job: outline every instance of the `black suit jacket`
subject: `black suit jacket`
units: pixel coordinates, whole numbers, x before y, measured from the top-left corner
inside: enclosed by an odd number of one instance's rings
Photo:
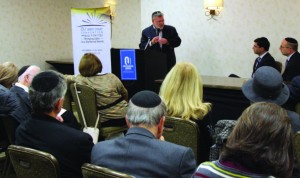
[[[253,76],[253,75],[258,68],[264,66],[268,66],[272,67],[276,69],[280,72],[278,68],[277,69],[277,65],[274,59],[269,52],[267,53],[266,53],[263,57],[259,63],[257,59],[256,59],[253,66],[252,78]]]
[[[195,170],[196,164],[193,152],[190,148],[178,145],[165,141],[158,140],[153,134],[144,128],[132,127],[128,131],[125,137],[110,140],[97,143],[93,148],[91,162],[94,164],[106,167],[135,176],[137,178],[165,178],[169,177],[176,178],[182,177],[183,178],[190,178]]]
[[[167,65],[168,71],[174,66],[176,62],[176,58],[174,50],[174,48],[180,46],[181,42],[181,40],[176,30],[173,26],[165,25],[162,31],[163,36],[162,37],[167,39],[168,40],[168,44],[162,45],[162,47],[161,49],[159,43],[157,43],[153,45],[152,46],[148,45],[147,49],[159,51],[165,53],[167,57]],[[143,30],[141,40],[139,45],[140,49],[145,49],[146,46],[149,40],[151,41],[154,37],[158,36],[156,30],[153,25],[151,25]]]
[[[16,144],[19,145],[47,152],[53,155],[58,160],[61,171],[62,178],[82,178],[81,170],[82,163],[89,163],[91,151],[94,144],[93,144],[91,136],[83,132],[69,127],[58,121],[54,118],[47,115],[39,114],[33,114],[31,119],[25,121],[17,128],[15,138],[16,136]]]
[[[32,110],[31,101],[30,103],[29,95],[24,89],[15,85],[16,86],[14,86],[9,90],[14,93],[15,93],[16,97],[19,101],[21,112],[25,115],[23,116],[24,120],[29,119],[31,118]]]
[[[29,98],[29,94],[22,88],[18,86],[15,85],[9,90],[13,93],[15,93],[16,99],[17,99],[20,106],[19,108],[19,112],[22,113],[22,121],[31,118],[32,112],[32,107],[31,102]],[[78,130],[80,129],[80,125],[78,124],[77,120],[72,112],[67,110],[61,116],[64,120],[64,122],[63,123],[69,126]]]
[[[285,69],[282,75],[283,79],[283,80],[288,82],[290,81],[296,76],[300,75],[300,54],[298,51],[294,53],[291,57],[289,61],[285,67]]]
[[[18,124],[23,122],[24,120],[24,114],[20,106],[19,101],[17,98],[15,93],[11,92],[11,91],[0,84],[0,114],[7,115],[8,115],[15,119],[18,123]]]

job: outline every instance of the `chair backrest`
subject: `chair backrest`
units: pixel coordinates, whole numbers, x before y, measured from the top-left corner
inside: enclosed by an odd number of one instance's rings
[[[9,144],[14,144],[15,138],[15,134],[16,128],[17,128],[19,124],[13,117],[6,115],[0,115],[0,118],[4,128],[7,138]]]
[[[83,113],[85,117],[86,123],[88,127],[94,127],[95,125],[98,114],[97,108],[96,95],[94,89],[86,85],[76,84],[77,91],[78,97],[79,97]],[[74,83],[70,85],[71,93],[75,103],[76,109],[77,110],[80,121],[80,123],[84,128],[84,124],[81,111],[80,109],[79,102],[76,95],[75,84],[76,83]],[[99,124],[100,126],[100,121]]]
[[[135,177],[124,173],[119,172],[103,167],[91,164],[86,163],[82,166],[82,170],[83,178],[133,178]]]
[[[22,146],[10,145],[8,148],[8,152],[11,162],[16,173],[17,177],[28,178],[36,177],[51,178],[60,178],[60,170],[59,165],[56,159],[53,155],[50,154],[45,152],[33,149],[24,147]]]
[[[199,155],[200,151],[198,147],[198,144],[200,136],[200,131],[197,124],[195,122],[187,120],[184,120],[180,118],[170,117],[166,116],[165,119],[163,137],[164,135],[165,140],[176,144],[184,146],[189,147],[193,150],[197,163],[199,164]]]
[[[276,61],[275,60],[277,69],[281,74],[282,68],[282,62],[278,61]]]
[[[297,112],[300,116],[300,102],[298,102],[295,107],[295,112]]]
[[[295,133],[294,140],[294,145],[295,155],[299,164],[300,160],[300,131],[299,131]]]
[[[70,89],[70,85],[75,82],[68,80],[67,81],[67,90],[65,95],[64,98],[63,108],[70,111],[73,111],[72,108],[73,97],[72,97]]]

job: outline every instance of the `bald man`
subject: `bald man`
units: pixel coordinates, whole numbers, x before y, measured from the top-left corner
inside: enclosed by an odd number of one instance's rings
[[[25,120],[29,118],[31,118],[32,109],[28,93],[28,89],[35,75],[36,75],[40,72],[40,68],[38,66],[32,65],[31,66],[27,65],[28,66],[24,66],[19,70],[18,75],[18,80],[12,88],[10,89],[11,91],[12,92],[16,94],[16,98],[20,101],[19,103],[21,107],[20,108],[24,114],[23,120],[24,119]]]

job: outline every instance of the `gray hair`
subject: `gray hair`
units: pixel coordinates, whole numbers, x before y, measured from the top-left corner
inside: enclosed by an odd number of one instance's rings
[[[48,113],[54,110],[55,108],[55,106],[58,100],[64,97],[67,89],[67,86],[66,81],[63,75],[57,72],[53,71],[49,71],[47,72],[52,72],[56,75],[57,75],[59,80],[57,86],[52,89],[52,90],[48,92],[44,92],[36,91],[31,85],[29,89],[29,95],[32,105],[33,111],[37,113]],[[45,83],[50,81],[44,81]]]
[[[156,11],[152,13],[152,20],[156,17],[160,17],[165,15],[163,13],[159,11]]]
[[[129,104],[128,110],[126,115],[128,120],[133,126],[137,126],[141,124],[143,124],[149,127],[152,127],[158,125],[160,121],[161,117],[166,115],[166,106],[164,102],[162,100],[161,102],[158,106],[151,108],[147,108],[139,107],[134,104],[130,101]]]

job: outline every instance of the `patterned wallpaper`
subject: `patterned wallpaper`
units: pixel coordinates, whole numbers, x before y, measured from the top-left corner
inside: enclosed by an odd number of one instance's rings
[[[116,15],[112,23],[112,48],[138,48],[139,41],[142,29],[151,24],[151,12],[161,10],[165,15],[165,23],[175,26],[182,40],[181,46],[176,49],[177,61],[191,61],[199,68],[201,75],[228,76],[231,72],[246,78],[250,76],[254,60],[257,56],[252,52],[253,40],[258,37],[264,36],[268,38],[271,43],[270,52],[274,58],[283,62],[286,57],[282,55],[278,49],[283,38],[288,36],[295,37],[300,43],[300,35],[298,13],[299,1],[285,0],[266,0],[262,1],[256,0],[247,1],[235,0],[224,0],[224,8],[220,15],[214,20],[208,20],[204,10],[203,0],[150,0],[116,0]],[[50,67],[44,60],[72,60],[72,42],[70,9],[74,7],[79,8],[100,7],[104,5],[105,0],[53,0],[49,1],[39,0],[2,0],[0,4],[0,37],[1,41],[0,56],[0,62],[9,60],[14,62],[20,67],[27,64],[36,64],[45,69]]]

